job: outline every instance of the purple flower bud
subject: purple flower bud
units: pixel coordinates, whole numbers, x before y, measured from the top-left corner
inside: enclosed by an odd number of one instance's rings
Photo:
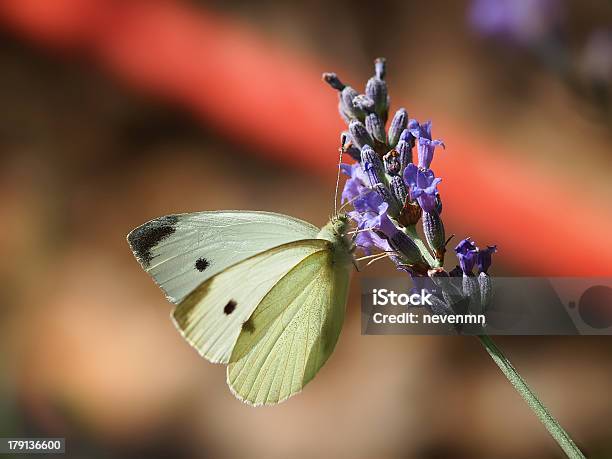
[[[386,140],[385,130],[379,116],[375,113],[371,113],[366,116],[365,123],[366,129],[371,136],[376,140],[382,144],[385,144]]]
[[[400,159],[401,169],[404,170],[407,165],[412,162],[412,149],[409,144],[409,143],[404,140],[399,140],[395,148],[395,150],[399,153]]]
[[[386,186],[381,183],[378,183],[373,186],[373,188],[382,198],[384,202],[388,204],[388,208],[387,212],[393,217],[397,217],[401,208],[401,204],[397,200],[393,193]]]
[[[347,86],[340,92],[340,97],[342,106],[342,110],[349,118],[353,119],[353,118],[361,120],[365,119],[365,112],[359,108],[353,105],[353,101],[358,95],[357,91],[353,87]]]
[[[345,88],[345,86],[340,80],[336,74],[331,72],[329,73],[323,73],[323,80],[327,83],[334,89],[341,91]]]
[[[392,249],[398,252],[407,260],[409,264],[424,263],[424,261],[418,247],[413,240],[409,238],[406,234],[399,230],[387,215],[387,206],[384,202],[379,209],[379,215],[377,218],[376,226],[386,237]]]
[[[416,199],[424,212],[433,212],[436,207],[436,200],[435,196],[437,192],[437,186],[441,179],[439,178],[435,178],[434,173],[430,170],[425,170],[417,168],[414,164],[409,164],[404,171],[404,180],[409,188],[410,196],[412,200]]]
[[[384,166],[379,156],[369,145],[365,145],[361,151],[361,161],[365,172],[372,187],[380,183],[380,184],[384,183]]]
[[[407,111],[403,108],[399,108],[401,109],[397,110],[392,120],[390,125],[388,134],[389,144],[390,147],[395,147],[399,140],[401,135],[406,128],[408,120],[408,116]]]
[[[372,77],[367,81],[365,93],[368,97],[374,101],[375,105],[375,111],[380,117],[384,124],[387,120],[389,100],[388,102],[387,86],[385,81],[376,77]]]
[[[374,66],[375,64],[375,76],[380,79],[384,80],[386,73],[386,59],[384,58],[380,57],[375,60]]]
[[[373,100],[364,94],[360,94],[354,98],[352,102],[354,107],[367,113],[370,113],[374,111],[375,105]]]
[[[437,212],[433,211],[434,212],[424,212],[422,220],[423,222],[423,230],[429,247],[433,250],[435,255],[438,260],[443,261],[444,257],[446,239],[444,226],[442,220]]]
[[[394,176],[399,174],[401,170],[401,163],[400,156],[396,150],[392,150],[386,154],[383,158],[384,163],[385,167],[385,171],[390,175]],[[404,185],[402,179],[402,186]]]
[[[408,193],[402,178],[396,175],[391,178],[390,184],[390,188],[392,193],[400,205],[403,206],[406,201],[407,195]]]
[[[477,258],[477,264],[479,273],[484,273],[486,274],[491,264],[491,255],[497,251],[497,247],[495,246],[489,246],[485,249],[478,249]]]
[[[360,121],[356,120],[352,120],[349,124],[349,131],[351,135],[353,142],[355,146],[361,149],[366,145],[373,145],[373,140],[366,128],[364,124]]]

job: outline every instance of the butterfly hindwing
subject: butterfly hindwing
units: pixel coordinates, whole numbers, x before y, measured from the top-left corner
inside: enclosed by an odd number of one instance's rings
[[[250,319],[253,312],[263,299],[282,278],[303,260],[316,253],[329,251],[330,242],[322,239],[306,239],[278,246],[257,254],[229,267],[203,282],[184,299],[174,310],[173,317],[176,325],[186,339],[203,356],[211,362],[220,363],[228,363],[237,339],[243,329],[259,332]]]
[[[335,263],[332,250],[317,251],[305,258],[282,278],[263,299],[250,318],[250,327],[243,328],[232,354],[227,371],[228,385],[238,398],[252,405],[257,405],[278,403],[296,394],[311,380],[326,361],[334,349],[343,323],[350,271],[350,265],[343,263]]]
[[[315,238],[319,229],[304,221],[276,213],[245,211],[212,211],[164,216],[150,221],[133,230],[128,236],[128,241],[138,261],[164,291],[171,302],[178,303],[189,293],[205,281],[229,267],[254,255],[280,245],[299,240]]]

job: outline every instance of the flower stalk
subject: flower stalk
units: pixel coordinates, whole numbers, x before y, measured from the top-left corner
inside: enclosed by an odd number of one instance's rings
[[[496,364],[504,374],[508,380],[538,418],[569,459],[585,459],[584,455],[576,445],[569,435],[552,415],[527,384],[505,355],[488,335],[479,335],[478,338],[488,353]]]

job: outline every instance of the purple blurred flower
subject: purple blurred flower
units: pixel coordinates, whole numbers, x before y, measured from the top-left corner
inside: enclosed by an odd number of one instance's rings
[[[468,18],[471,25],[477,32],[485,36],[490,36],[521,45],[529,45],[543,40],[550,36],[563,21],[564,17],[563,5],[561,0],[473,0],[468,13]]]
[[[426,169],[421,169],[413,164],[408,164],[404,172],[404,180],[409,190],[411,199],[412,200],[416,199],[424,212],[433,212],[436,208],[436,203],[437,185],[443,179],[439,178],[435,178],[433,171]]]

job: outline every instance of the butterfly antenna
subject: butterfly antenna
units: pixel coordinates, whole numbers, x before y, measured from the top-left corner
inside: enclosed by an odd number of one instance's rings
[[[334,216],[336,217],[338,214],[337,202],[338,196],[339,185],[341,166],[342,162],[342,158],[346,141],[346,135],[343,134],[341,138],[341,144],[339,150],[339,159],[337,173],[337,178],[335,187],[334,206]]]

